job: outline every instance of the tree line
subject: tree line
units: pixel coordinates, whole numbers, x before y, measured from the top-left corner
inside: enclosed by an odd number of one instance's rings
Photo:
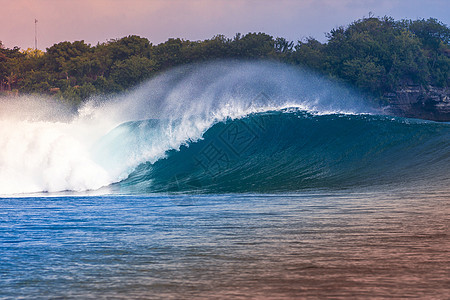
[[[129,89],[143,81],[167,69],[184,64],[221,59],[273,60],[309,68],[340,81],[351,84],[369,96],[380,99],[386,94],[395,90],[404,85],[414,85],[442,87],[448,87],[450,80],[450,28],[436,19],[403,20],[397,21],[389,17],[378,18],[369,17],[355,21],[348,26],[335,28],[327,34],[327,41],[322,43],[311,36],[296,42],[262,33],[237,34],[232,38],[218,35],[204,41],[194,41],[172,38],[161,44],[153,45],[148,39],[134,35],[112,40],[92,46],[82,41],[62,42],[47,48],[45,52],[33,49],[22,50],[17,47],[11,49],[5,48],[0,41],[0,93],[47,94],[59,99],[76,104],[96,94],[114,94]]]

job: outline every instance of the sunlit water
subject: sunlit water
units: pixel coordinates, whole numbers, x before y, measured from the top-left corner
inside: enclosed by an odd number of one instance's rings
[[[450,207],[448,190],[433,191],[387,188],[383,191],[334,191],[276,195],[261,195],[243,194],[190,196],[166,195],[129,196],[125,195],[0,198],[0,299],[21,298],[122,298],[131,299],[154,298],[170,299],[229,298],[343,298],[416,297],[445,299],[450,293],[450,241],[449,237]]]

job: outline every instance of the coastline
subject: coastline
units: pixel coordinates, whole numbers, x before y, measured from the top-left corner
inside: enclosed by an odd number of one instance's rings
[[[425,88],[418,85],[408,85],[397,89],[394,93],[389,93],[384,95],[389,104],[385,108],[386,112],[392,115],[402,117],[422,119],[441,122],[450,122],[450,89],[447,87],[437,87],[429,86]]]

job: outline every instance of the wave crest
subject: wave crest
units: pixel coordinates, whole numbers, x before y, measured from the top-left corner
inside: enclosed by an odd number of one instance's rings
[[[283,110],[254,114],[241,119],[230,120],[215,125],[207,131],[201,141],[182,146],[180,150],[169,152],[166,159],[140,165],[129,177],[118,185],[123,191],[164,192],[211,192],[215,193],[244,192],[290,192],[314,188],[336,188],[390,184],[402,184],[426,180],[441,183],[449,180],[447,171],[450,164],[450,125],[380,116],[364,115],[315,115],[303,111]]]
[[[448,125],[435,125],[431,123],[414,123],[410,127],[386,117],[370,117],[366,114],[378,112],[359,95],[321,76],[281,64],[257,62],[227,61],[181,67],[160,75],[131,91],[111,99],[95,98],[76,111],[48,100],[28,97],[2,100],[0,116],[0,194],[72,190],[78,191],[95,189],[115,183],[127,191],[162,191],[198,189],[208,191],[286,191],[307,187],[340,185],[344,182],[366,183],[371,175],[386,181],[389,171],[380,169],[377,162],[397,162],[397,168],[406,170],[415,163],[421,166],[427,161],[438,168],[439,163],[448,168]],[[215,141],[227,150],[232,159],[227,167],[216,175],[199,158],[209,145],[215,145]],[[240,146],[224,142],[225,138],[233,139],[233,132],[224,133],[228,128],[238,131],[246,128],[250,144],[243,142]],[[423,155],[426,160],[418,160],[406,149],[413,149],[412,153]],[[420,143],[411,143],[418,139],[434,147],[427,148]],[[395,144],[400,154],[394,154]],[[353,179],[359,171],[358,181]]]

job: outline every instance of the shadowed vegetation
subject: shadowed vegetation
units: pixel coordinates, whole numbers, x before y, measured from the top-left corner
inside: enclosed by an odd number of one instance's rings
[[[92,46],[83,41],[63,42],[53,45],[44,52],[32,49],[22,50],[18,48],[7,49],[0,43],[0,91],[23,93],[35,93],[52,95],[57,99],[65,100],[77,104],[93,95],[100,94],[113,94],[129,89],[143,81],[169,68],[184,64],[221,59],[268,59],[305,67],[354,86],[374,99],[382,99],[385,94],[394,91],[404,85],[414,85],[444,87],[449,86],[450,54],[450,28],[436,19],[406,20],[396,21],[390,17],[378,18],[371,17],[358,20],[346,27],[335,28],[327,34],[327,42],[322,43],[311,37],[295,42],[261,33],[236,34],[234,39],[219,35],[205,41],[193,41],[178,39],[170,39],[158,45],[154,45],[145,38],[134,35]]]

